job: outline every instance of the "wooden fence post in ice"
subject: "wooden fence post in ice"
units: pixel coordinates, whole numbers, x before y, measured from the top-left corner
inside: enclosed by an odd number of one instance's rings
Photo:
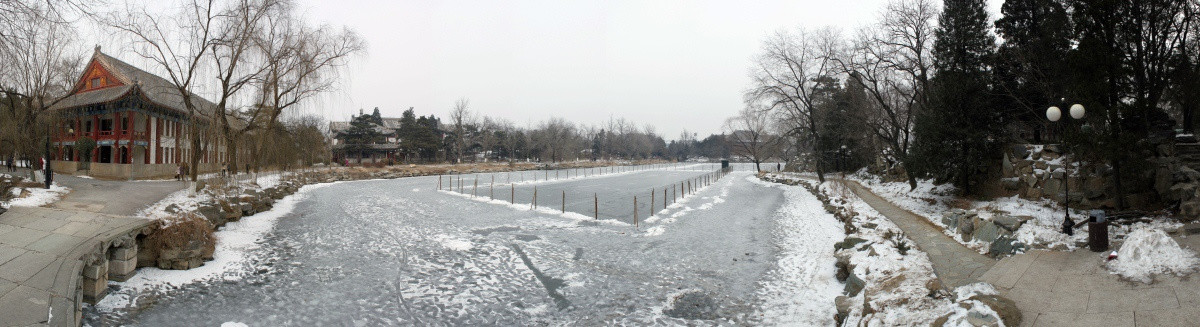
[[[442,188],[442,182],[443,176],[441,175],[439,175],[438,184],[438,190],[440,191]]]
[[[494,200],[494,193],[495,179],[493,174],[492,176],[492,180],[489,189],[489,198],[490,200]]]
[[[473,192],[472,197],[478,196],[477,195],[478,181],[477,177],[474,181]]]
[[[510,184],[510,203],[515,204],[515,184]]]
[[[563,190],[562,195],[562,207],[561,212],[565,214],[565,190]]]
[[[664,210],[667,209],[667,204],[668,206],[667,200],[666,193],[666,189],[664,186],[663,197],[663,208]]]
[[[637,198],[635,194],[633,201],[634,205],[633,206],[633,219],[635,223],[635,228],[639,227],[638,226],[638,213]]]
[[[533,191],[533,196],[531,205],[531,209],[535,209],[537,205],[537,188],[535,185]]]
[[[652,198],[651,197],[650,207],[651,205],[650,211],[650,215],[653,215],[654,211],[655,197],[655,192],[652,188],[651,192]]]
[[[673,203],[677,202],[676,191],[676,187],[673,183],[672,185],[672,198],[671,202]]]
[[[598,193],[594,193],[594,218],[598,220]]]

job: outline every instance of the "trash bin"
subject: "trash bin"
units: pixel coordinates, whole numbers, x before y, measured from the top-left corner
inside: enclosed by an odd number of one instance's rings
[[[1109,247],[1108,222],[1103,211],[1099,210],[1092,210],[1089,214],[1088,226],[1089,236],[1089,249],[1094,252],[1100,252],[1107,251]]]

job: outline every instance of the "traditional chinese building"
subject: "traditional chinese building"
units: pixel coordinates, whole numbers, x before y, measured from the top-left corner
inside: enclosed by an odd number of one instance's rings
[[[98,177],[121,179],[138,179],[168,177],[175,175],[178,166],[189,161],[192,145],[188,138],[190,128],[199,128],[203,154],[198,168],[200,173],[218,171],[224,158],[222,139],[207,128],[210,124],[207,118],[217,108],[212,102],[189,92],[189,96],[197,108],[196,119],[192,124],[181,92],[169,81],[102,53],[98,46],[71,92],[51,108],[59,122],[52,149],[52,167],[56,172],[82,174]],[[96,146],[87,157],[75,149],[76,142],[85,137],[95,140]],[[80,159],[89,157],[89,164],[81,165]]]
[[[401,151],[399,135],[400,125],[400,118],[393,118],[381,117],[378,122],[372,122],[371,129],[379,135],[378,139],[368,144],[351,144],[347,135],[351,128],[351,122],[330,122],[330,131],[332,138],[332,160],[336,163],[346,163],[355,164],[385,162],[399,162],[404,160],[405,154]],[[378,113],[377,107],[374,112]],[[359,116],[363,115],[361,111]]]

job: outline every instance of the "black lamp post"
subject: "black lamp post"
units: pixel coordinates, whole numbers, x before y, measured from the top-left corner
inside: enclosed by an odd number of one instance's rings
[[[53,172],[50,161],[51,157],[51,136],[49,130],[46,137],[45,146],[45,153],[43,167],[44,172],[45,176],[45,185],[46,189],[50,189],[52,184],[53,178]]]
[[[1068,235],[1073,235],[1074,222],[1070,219],[1069,198],[1069,185],[1068,181],[1069,171],[1064,166],[1063,179],[1063,184],[1064,192],[1063,203],[1065,212],[1062,227],[1062,232]],[[1073,104],[1070,108],[1069,114],[1072,119],[1081,120],[1085,117],[1085,108],[1080,104]],[[1058,122],[1062,117],[1062,111],[1056,106],[1052,106],[1046,110],[1046,118],[1052,122]],[[1062,142],[1062,148],[1065,158],[1067,148],[1064,135],[1065,129],[1064,125],[1059,125],[1060,134],[1060,138]],[[1067,122],[1064,119],[1064,124]]]

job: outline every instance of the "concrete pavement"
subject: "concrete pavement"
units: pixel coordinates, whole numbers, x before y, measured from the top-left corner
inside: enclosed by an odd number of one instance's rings
[[[50,205],[50,207],[117,215],[134,215],[144,208],[162,199],[172,193],[184,189],[188,183],[180,181],[115,181],[91,179],[67,175],[56,175],[55,180],[58,184],[73,189],[64,198]]]
[[[1097,253],[1082,249],[1072,252],[1064,252],[1040,250],[1004,258],[980,278],[992,284],[1005,296],[1015,301],[1025,317],[1022,326],[1200,326],[1200,279],[1187,277],[1159,276],[1150,284],[1122,280],[1109,272],[1103,266],[1107,252]],[[1181,245],[1193,249],[1200,248],[1200,234],[1175,238]]]
[[[116,247],[128,248],[132,239],[145,230],[150,220],[48,208],[15,207],[0,216],[0,326],[29,326],[33,325],[74,326],[79,322],[80,304],[85,294],[81,289],[90,287],[94,290],[106,287],[109,268],[107,259],[112,256]],[[85,267],[94,269],[90,281],[84,271]],[[103,262],[102,268],[96,262]],[[136,258],[131,263],[136,266]]]

